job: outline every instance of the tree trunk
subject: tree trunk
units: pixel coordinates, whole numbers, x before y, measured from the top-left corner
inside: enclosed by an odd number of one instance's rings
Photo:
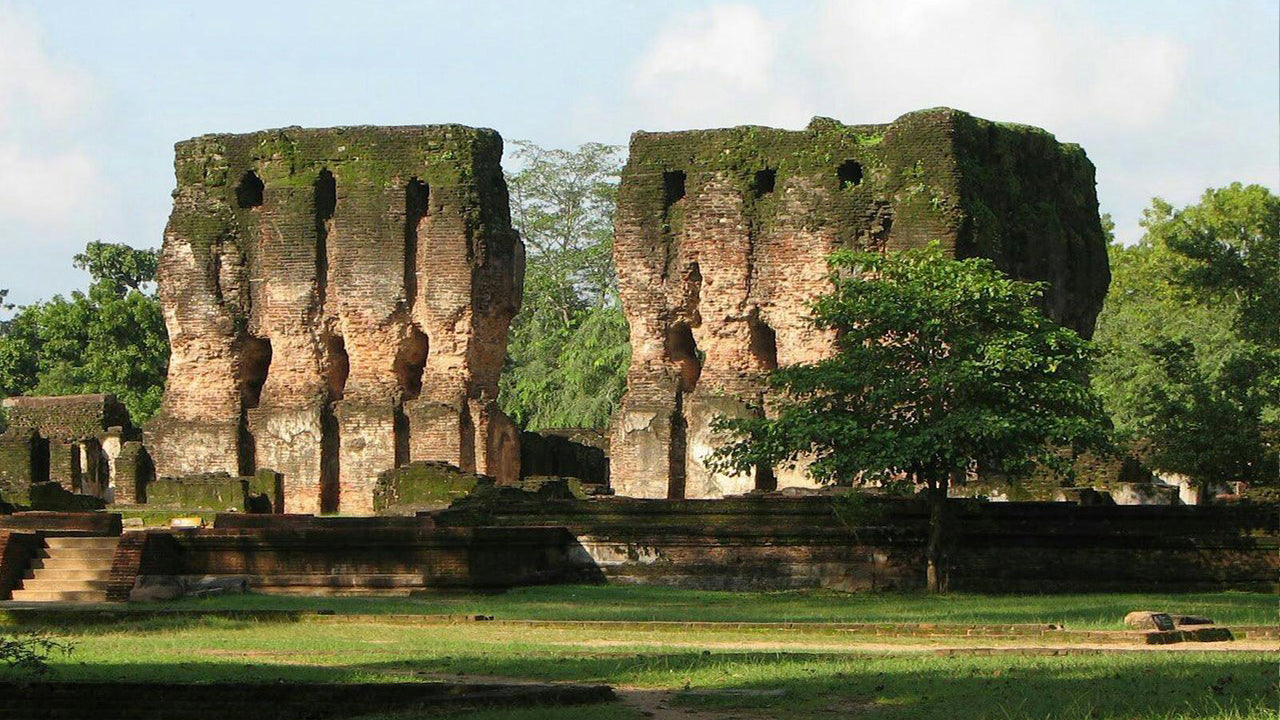
[[[936,485],[932,484],[928,491],[930,510],[929,535],[926,551],[927,563],[927,590],[932,593],[944,593],[947,589],[947,569],[945,559],[945,537],[947,501],[947,486],[944,481]]]

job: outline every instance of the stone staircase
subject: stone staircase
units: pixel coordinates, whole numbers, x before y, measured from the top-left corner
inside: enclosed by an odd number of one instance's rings
[[[23,579],[20,588],[12,591],[12,600],[19,602],[105,602],[113,556],[120,537],[50,537],[45,540],[45,547],[38,551]]]

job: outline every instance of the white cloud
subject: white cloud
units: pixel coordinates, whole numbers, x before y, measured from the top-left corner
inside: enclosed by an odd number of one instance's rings
[[[45,123],[72,123],[84,109],[90,94],[86,77],[76,69],[56,62],[44,51],[39,30],[34,23],[11,8],[0,6],[0,129],[35,117]]]
[[[949,105],[995,119],[1028,122],[1069,134],[1104,125],[1116,129],[1138,129],[1157,125],[1170,109],[1185,66],[1185,48],[1170,38],[1106,26],[1092,18],[1071,15],[1050,6],[1001,0],[923,0],[894,2],[829,0],[822,7],[813,49],[819,66],[826,68],[824,94],[846,102],[895,114],[923,107]]]
[[[73,221],[87,199],[91,199],[99,175],[97,164],[87,155],[76,151],[37,156],[23,153],[15,144],[0,143],[0,183],[5,189],[0,195],[0,218],[14,218],[31,225],[57,227]]]
[[[15,243],[13,228],[25,228],[28,234],[36,235],[78,232],[89,234],[91,217],[103,204],[104,190],[97,161],[83,149],[75,133],[93,116],[93,95],[87,74],[73,67],[57,62],[42,45],[40,29],[26,17],[9,8],[0,6],[0,188],[0,223],[12,230],[4,245]],[[11,253],[19,248],[0,246]]]
[[[721,4],[674,18],[656,37],[636,68],[631,89],[631,114],[636,125],[654,129],[667,129],[760,123],[791,125],[808,120],[799,98],[780,84],[777,72],[779,60],[778,45],[781,28],[765,18],[759,10],[744,5]]]
[[[854,123],[888,122],[908,111],[937,106],[952,106],[985,118],[1043,126],[1063,140],[1083,144],[1097,166],[1101,209],[1115,214],[1123,240],[1136,240],[1141,210],[1154,194],[1178,203],[1193,202],[1204,188],[1236,180],[1276,183],[1274,8],[1239,3],[1229,12],[1203,8],[1165,22],[1144,22],[1141,13],[1086,11],[1067,1],[1029,3],[1016,0],[824,0],[805,11],[774,5],[717,4],[674,14],[649,42],[632,75],[628,100],[614,108],[615,125],[656,129],[682,129],[758,123],[799,128],[815,113]],[[1272,68],[1258,71],[1259,56]],[[1270,88],[1256,81],[1270,77]]]

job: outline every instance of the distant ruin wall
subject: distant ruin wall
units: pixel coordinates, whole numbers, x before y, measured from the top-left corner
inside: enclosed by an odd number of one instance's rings
[[[217,472],[246,476],[263,466],[284,473],[287,512],[370,512],[377,474],[412,460],[439,460],[510,481],[519,477],[519,434],[495,404],[509,321],[519,308],[524,263],[522,246],[510,223],[507,191],[500,164],[502,140],[493,130],[446,125],[418,127],[289,128],[241,135],[206,135],[176,145],[177,185],[160,261],[159,290],[172,350],[164,404],[146,432],[158,477]]]
[[[651,498],[712,498],[759,489],[812,485],[803,472],[764,468],[736,478],[712,472],[705,457],[722,442],[709,427],[714,416],[769,412],[762,375],[775,367],[822,358],[832,350],[831,337],[808,324],[806,302],[828,289],[826,257],[837,248],[902,249],[937,241],[957,257],[986,256],[1016,278],[1047,282],[1046,312],[1084,335],[1090,335],[1109,281],[1105,241],[1099,218],[1092,165],[1078,146],[1060,143],[1045,130],[988,122],[948,108],[910,113],[887,125],[848,126],[818,117],[803,132],[757,127],[634,135],[620,184],[614,248],[622,303],[630,325],[632,353],[627,390],[612,424],[611,479],[617,494]]]
[[[117,464],[123,448],[138,436],[124,405],[112,394],[84,394],[61,396],[20,396],[3,399],[3,406],[8,426],[0,436],[0,499],[21,505],[29,505],[31,485],[52,481],[66,490],[103,499],[110,498],[117,479]],[[134,472],[130,467],[126,475]]]

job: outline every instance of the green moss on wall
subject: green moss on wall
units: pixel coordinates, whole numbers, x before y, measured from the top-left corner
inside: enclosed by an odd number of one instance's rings
[[[452,502],[473,492],[485,479],[478,475],[465,472],[450,464],[441,462],[415,462],[401,467],[386,471],[379,475],[374,490],[373,505],[375,513],[406,515],[421,511],[441,509],[449,506]]]

